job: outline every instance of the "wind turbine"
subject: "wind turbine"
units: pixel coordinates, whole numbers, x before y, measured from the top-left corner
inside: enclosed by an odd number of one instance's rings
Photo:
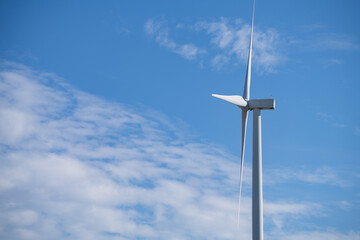
[[[241,108],[242,110],[242,138],[241,155],[240,178],[239,200],[238,213],[238,217],[240,214],[240,209],[241,193],[243,173],[244,154],[247,122],[248,116],[248,111],[253,111],[253,156],[252,179],[252,240],[263,240],[263,206],[262,183],[262,163],[261,130],[261,109],[275,109],[275,99],[254,99],[250,100],[251,65],[252,53],[253,32],[255,0],[253,0],[253,4],[252,19],[250,39],[248,61],[243,96],[237,95],[222,95],[212,94],[212,96],[229,102]]]

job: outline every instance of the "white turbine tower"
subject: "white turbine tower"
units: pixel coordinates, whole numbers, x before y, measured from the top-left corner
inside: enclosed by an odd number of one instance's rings
[[[252,53],[253,29],[255,0],[253,0],[253,4],[252,21],[250,38],[248,62],[244,88],[243,96],[235,95],[222,95],[212,94],[212,96],[229,102],[241,108],[242,110],[242,140],[241,155],[240,178],[239,203],[238,216],[240,213],[241,192],[243,173],[244,154],[245,146],[246,129],[249,109],[253,111],[253,156],[252,179],[252,240],[263,240],[263,207],[262,184],[262,169],[261,124],[261,109],[275,109],[275,99],[254,99],[250,100],[251,65]]]

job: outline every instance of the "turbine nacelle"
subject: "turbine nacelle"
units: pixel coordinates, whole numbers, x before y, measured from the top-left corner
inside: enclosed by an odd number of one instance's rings
[[[253,99],[248,101],[248,107],[250,110],[257,109],[275,109],[275,99]]]
[[[260,109],[275,109],[275,99],[255,99],[246,101],[242,96],[238,95],[224,95],[212,94],[212,96],[226,101],[231,103],[245,110]]]

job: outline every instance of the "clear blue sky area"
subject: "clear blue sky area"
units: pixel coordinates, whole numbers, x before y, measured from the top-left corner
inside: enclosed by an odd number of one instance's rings
[[[223,1],[20,1],[0,0],[0,119],[0,148],[1,152],[0,183],[0,238],[13,239],[251,239],[251,198],[252,112],[250,116],[246,142],[243,208],[239,227],[236,220],[241,129],[241,111],[235,106],[211,97],[212,93],[242,95],[246,69],[252,8],[252,0]],[[264,227],[266,239],[360,239],[360,80],[360,2],[356,0],[276,1],[256,0],[251,98],[276,98],[276,110],[262,112],[264,192]]]

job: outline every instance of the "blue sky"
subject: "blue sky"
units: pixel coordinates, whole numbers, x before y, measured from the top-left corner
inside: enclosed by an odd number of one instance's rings
[[[241,127],[241,114],[238,108],[213,98],[211,94],[242,94],[245,74],[252,1],[105,1],[2,1],[0,5],[0,148],[1,152],[0,183],[0,237],[8,239],[251,239],[251,153],[252,113],[250,118],[246,143],[243,205],[239,228],[236,221]],[[264,230],[266,239],[360,239],[360,174],[360,117],[359,104],[360,22],[358,1],[269,1],[257,0],[255,10],[254,51],[251,98],[276,98],[275,111],[263,111]]]

